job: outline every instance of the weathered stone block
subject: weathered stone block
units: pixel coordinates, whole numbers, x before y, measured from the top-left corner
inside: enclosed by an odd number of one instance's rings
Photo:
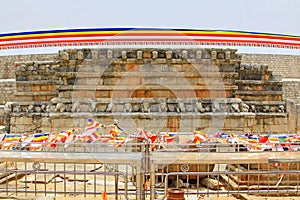
[[[134,91],[134,93],[130,96],[133,98],[141,98],[145,97],[145,90],[138,90]]]
[[[162,77],[161,76],[160,81],[163,85],[167,84],[166,85],[170,84],[171,85],[175,85],[177,83],[177,79],[174,77]]]
[[[74,91],[73,94],[73,98],[84,98],[86,96],[86,92],[84,91]]]
[[[152,57],[153,59],[157,59],[158,57],[158,52],[157,51],[153,51],[152,53]]]
[[[140,85],[140,77],[124,76],[124,78],[123,76],[118,84],[121,85]]]
[[[173,66],[172,64],[172,68],[175,72],[178,71],[176,72],[180,72],[185,71],[183,69],[183,65],[181,64],[174,64]]]
[[[195,98],[196,96],[195,92],[192,90],[180,90],[176,91],[173,91],[176,96],[180,98]]]
[[[171,51],[167,51],[166,54],[166,59],[172,59],[173,56],[173,52]]]
[[[108,59],[112,59],[113,58],[113,54],[112,50],[107,50],[107,57]]]
[[[128,57],[127,62],[129,64],[136,64],[137,63],[137,59],[133,58],[129,59]]]
[[[137,59],[139,60],[143,59],[143,52],[141,51],[137,51]]]
[[[67,126],[68,127],[72,127],[74,126],[74,122],[75,120],[71,118],[67,118],[64,117],[60,118],[52,118],[52,123],[54,126],[55,127],[65,127],[59,130],[65,130]]]
[[[197,85],[198,81],[198,79],[196,78],[185,78],[185,81],[186,79],[189,83],[189,84],[193,85]],[[178,80],[178,79],[177,78],[177,80]]]
[[[197,51],[196,54],[196,59],[202,59],[202,51]]]
[[[110,91],[106,90],[98,91],[98,89],[95,93],[95,98],[109,98],[110,96]],[[79,97],[79,95],[75,95],[77,96],[74,96],[74,98]]]
[[[148,59],[152,58],[151,57],[151,52],[149,51],[144,51],[143,54],[143,58]]]
[[[186,104],[185,107],[186,107],[186,111],[189,112],[193,112],[194,110],[194,105],[192,104]]]
[[[40,86],[38,85],[33,85],[31,86],[30,87],[32,92],[36,92],[40,91]]]
[[[138,71],[139,68],[138,64],[134,63],[129,63],[131,64],[126,64],[125,67],[125,71]]]
[[[111,92],[111,97],[114,98],[130,98],[132,93],[129,91],[115,90]]]
[[[216,60],[217,58],[217,52],[215,51],[211,51],[211,58],[212,60]]]
[[[170,96],[170,91],[166,90],[155,90],[154,92],[153,90],[154,97],[167,98],[171,97]]]
[[[122,51],[121,54],[121,56],[123,60],[127,58],[127,52],[126,51]]]
[[[105,78],[103,81],[103,85],[114,85],[119,84],[120,78]]]
[[[287,118],[284,118],[274,117],[274,125],[287,125]]]
[[[120,104],[116,104],[115,107],[115,112],[123,112],[124,110],[124,105]]]
[[[243,128],[245,124],[244,119],[245,118],[240,117],[242,118],[225,118],[224,121],[224,128],[230,128],[234,129],[235,128],[239,129]]]
[[[31,117],[23,116],[21,117],[11,118],[15,120],[14,123],[16,124],[29,125],[33,124],[33,118]]]
[[[171,128],[175,128],[175,130],[178,130],[180,127],[180,118],[172,117],[167,117],[167,127],[173,129]]]
[[[266,125],[274,125],[274,118],[264,118],[263,120],[263,124]]]
[[[155,60],[156,63],[161,64],[166,64],[166,59],[160,58],[159,58]]]
[[[50,85],[41,85],[40,88],[41,91],[51,91],[52,90],[52,86]]]

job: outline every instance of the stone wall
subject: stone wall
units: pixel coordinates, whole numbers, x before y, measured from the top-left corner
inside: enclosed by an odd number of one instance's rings
[[[15,101],[15,97],[16,85],[15,79],[0,79],[0,105],[4,105],[7,102]]]
[[[15,77],[15,62],[34,61],[41,61],[54,60],[57,56],[57,54],[29,54],[27,55],[20,55],[4,56],[0,56],[0,79],[14,79]]]
[[[274,75],[280,75],[284,78],[300,78],[300,56],[294,55],[288,55],[266,54],[248,54],[242,53],[244,54],[240,54],[242,57],[242,63],[248,63],[267,64]],[[4,56],[0,56],[0,79],[10,79],[15,78],[14,69],[15,67],[14,62],[35,61],[44,61],[53,60],[59,55],[55,54],[38,54],[22,55]]]
[[[283,83],[284,93],[284,98],[286,98],[294,100],[299,104],[300,104],[300,80],[294,81],[296,80],[293,80],[285,79]]]
[[[231,130],[263,132],[271,131],[284,132],[288,131],[285,108],[285,104],[282,98],[282,82],[274,79],[267,65],[255,64],[249,64],[241,65],[241,57],[232,49],[91,49],[61,50],[55,59],[46,61],[29,61],[15,62],[16,88],[15,101],[5,107],[10,116],[10,131],[14,132],[22,130],[26,132],[41,131],[57,131],[68,128],[75,127],[84,128],[86,119],[92,117],[106,124],[111,122],[114,118],[118,118],[126,130],[134,131],[135,127],[148,127],[157,131],[192,131],[199,128],[211,134],[221,129]]]
[[[267,54],[241,54],[242,58],[242,63],[246,63],[253,64],[255,63],[260,64],[266,64],[269,66],[269,70],[273,71],[273,74],[282,76],[284,78],[300,78],[300,56],[298,55],[287,55]]]

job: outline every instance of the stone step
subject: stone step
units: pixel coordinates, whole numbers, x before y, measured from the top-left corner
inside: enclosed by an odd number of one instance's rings
[[[285,101],[242,101],[245,103],[249,105],[277,105],[275,106],[280,105],[285,105]]]
[[[41,80],[37,81],[17,81],[15,82],[17,86],[24,86],[39,85],[56,85],[60,84],[60,81],[58,80]]]
[[[195,103],[196,101],[201,102],[206,104],[216,102],[223,104],[241,103],[241,99],[235,98],[187,98],[189,97],[183,98],[176,98],[178,97],[171,98],[119,98],[92,98],[94,99],[88,98],[84,98],[74,100],[74,99],[67,98],[63,98],[57,97],[59,98],[54,98],[50,101],[55,104],[56,104],[60,102],[65,103],[71,103],[75,102],[84,103],[93,103],[91,102],[108,103],[112,102],[117,103],[128,103],[126,102],[135,103],[142,103],[147,99],[147,101],[151,103],[156,102],[166,101],[168,103],[176,103],[180,102],[189,103]],[[33,101],[31,102],[16,102],[13,104],[24,105],[28,105],[36,102]],[[276,103],[280,103],[282,102],[278,102]]]
[[[167,72],[159,72],[159,73],[151,71],[136,71],[124,72],[126,71],[120,72],[105,72],[107,71],[99,72],[81,71],[79,72],[56,72],[56,75],[61,76],[81,78],[98,77],[127,77],[175,77],[179,76],[188,77],[210,77],[217,78],[215,77],[229,78],[233,78],[238,76],[238,73],[234,72],[229,72],[231,73],[225,72],[203,72],[199,73],[189,72],[179,72],[175,71]]]
[[[279,80],[281,81],[272,80],[268,81],[264,80],[235,80],[234,83],[239,85],[248,84],[263,85],[267,84],[282,85],[283,83],[283,81]]]
[[[281,91],[252,91],[238,90],[233,93],[236,95],[242,95],[255,96],[259,95],[257,96],[266,95],[281,95],[284,93]]]

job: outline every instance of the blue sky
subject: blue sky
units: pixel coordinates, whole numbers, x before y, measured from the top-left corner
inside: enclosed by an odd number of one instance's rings
[[[45,30],[75,28],[127,27],[152,27],[175,28],[182,28],[236,30],[286,34],[295,35],[300,35],[300,28],[299,24],[300,14],[300,0],[212,0],[150,0],[146,1],[140,0],[44,0],[1,0],[0,23],[1,21],[0,33],[5,33],[38,30]]]

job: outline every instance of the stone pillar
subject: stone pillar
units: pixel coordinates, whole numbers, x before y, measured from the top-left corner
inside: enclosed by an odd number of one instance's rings
[[[141,51],[137,51],[137,59],[139,60],[143,59],[143,52]]]
[[[166,54],[166,59],[172,59],[173,55],[172,57],[172,51],[167,51]]]
[[[202,59],[202,51],[197,51],[196,55],[196,59]]]
[[[211,54],[211,58],[212,60],[216,60],[217,58],[217,52],[216,51],[212,51]]]
[[[158,55],[158,52],[157,51],[153,51],[152,53],[152,57],[153,59],[157,59]]]
[[[182,53],[182,57],[183,59],[187,59],[188,58],[188,54],[186,50],[183,50]]]
[[[113,54],[112,50],[108,50],[107,53],[107,57],[108,59],[112,59],[113,58]]]
[[[123,60],[127,58],[127,52],[126,51],[122,51],[121,54]]]

